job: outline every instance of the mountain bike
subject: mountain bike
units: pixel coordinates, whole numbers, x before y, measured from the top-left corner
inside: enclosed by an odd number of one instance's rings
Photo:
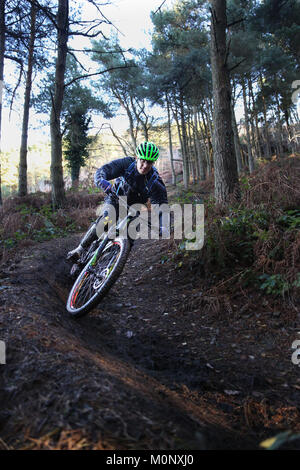
[[[141,214],[137,212],[133,213],[130,207],[126,204],[127,208],[127,215],[113,225],[96,240],[92,243],[87,252],[83,254],[77,262],[79,266],[84,266],[74,283],[67,300],[66,307],[67,311],[74,317],[80,317],[88,313],[99,303],[119,277],[124,267],[134,242],[132,238],[128,237],[127,230],[129,223]],[[111,194],[123,204],[126,203],[112,190]],[[147,222],[149,227],[151,225]]]

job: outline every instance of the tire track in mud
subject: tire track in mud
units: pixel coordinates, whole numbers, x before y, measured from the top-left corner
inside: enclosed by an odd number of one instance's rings
[[[7,288],[2,293],[3,303],[1,308],[2,320],[6,327],[4,337],[8,345],[8,356],[4,375],[3,398],[6,404],[4,412],[0,413],[0,430],[5,442],[18,448],[27,443],[25,435],[38,438],[57,427],[62,430],[84,428],[91,446],[100,439],[112,442],[113,448],[160,449],[190,448],[195,449],[234,448],[252,448],[254,439],[245,438],[235,429],[231,418],[208,397],[204,396],[203,391],[218,392],[214,373],[207,367],[206,359],[194,351],[190,355],[185,338],[187,322],[197,321],[197,316],[185,316],[182,287],[159,262],[168,247],[168,242],[140,241],[136,242],[121,276],[102,303],[85,317],[75,320],[65,311],[65,304],[72,281],[68,273],[70,266],[64,259],[66,252],[75,245],[80,237],[74,235],[68,239],[51,240],[27,251],[19,261],[2,272]]]

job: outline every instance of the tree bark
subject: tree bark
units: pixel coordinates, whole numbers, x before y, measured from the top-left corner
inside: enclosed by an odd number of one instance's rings
[[[5,43],[5,0],[0,0],[0,206],[2,206],[2,189],[1,176],[2,172],[1,167],[1,134],[2,114],[2,101],[3,97],[4,77],[4,65]]]
[[[73,164],[73,165],[71,169],[71,174],[72,188],[77,189],[78,189],[79,185],[80,167],[80,165],[78,164]]]
[[[206,146],[207,164],[207,173],[208,177],[210,177],[212,173],[212,169],[213,163],[212,159],[213,153],[213,149],[212,140],[213,136],[212,131],[212,127],[209,115],[205,113],[205,112],[202,106],[200,109],[202,121],[204,128],[203,132],[201,127],[200,127],[202,132],[203,138],[205,142]],[[204,134],[204,130],[205,132],[205,136]],[[207,118],[207,123],[206,121]]]
[[[206,173],[207,177],[210,177],[211,175],[210,153],[210,150],[208,141],[207,130],[206,125],[205,128],[205,134],[200,123],[200,125],[199,127],[202,140],[203,142],[206,162]],[[198,117],[199,123],[200,121],[200,116],[198,116]]]
[[[281,157],[283,153],[282,136],[282,130],[281,119],[280,115],[281,111],[280,107],[279,98],[277,90],[276,89],[275,95],[276,103],[276,107],[277,133],[278,136],[277,137],[278,149],[279,153],[278,157]],[[277,86],[277,81],[275,78],[275,82]]]
[[[30,100],[32,84],[32,78],[33,62],[34,50],[36,27],[36,17],[37,11],[36,4],[32,1],[31,8],[31,21],[30,40],[28,52],[28,62],[25,93],[24,99],[23,118],[20,153],[19,172],[19,196],[25,196],[27,193],[27,151],[29,115],[30,105]]]
[[[292,134],[289,121],[289,113],[288,109],[284,109],[283,111],[284,115],[284,119],[286,124],[287,133],[288,145],[292,153],[296,153],[295,143],[294,142],[292,136]]]
[[[264,95],[264,91],[263,78],[261,72],[259,74],[259,78],[262,95],[263,106],[264,124],[265,147],[265,156],[267,159],[271,159],[271,148],[269,130],[267,118],[267,110],[266,103]]]
[[[244,108],[244,117],[246,133],[247,147],[248,163],[249,171],[250,175],[254,170],[254,162],[252,152],[250,135],[249,126],[249,119],[247,101],[246,91],[246,87],[244,77],[242,80],[243,104]]]
[[[202,110],[202,116],[204,124],[205,124],[205,115],[207,119],[207,127],[206,131],[208,140],[209,149],[209,153],[211,157],[210,160],[210,168],[214,167],[213,166],[213,148],[214,144],[213,139],[214,141],[213,124],[213,109],[212,104],[207,98],[205,101],[206,107],[206,111],[203,107]]]
[[[195,106],[193,107],[194,123],[194,136],[196,153],[196,157],[197,165],[199,176],[201,181],[204,181],[206,177],[205,164],[205,158],[203,154],[203,151],[200,144],[200,139],[198,129],[198,125],[197,110]]]
[[[179,91],[180,113],[181,122],[182,142],[182,147],[183,169],[183,180],[185,189],[187,189],[188,188],[190,175],[189,170],[189,163],[188,152],[187,137],[185,119],[184,110],[183,95],[181,90]]]
[[[69,5],[68,0],[59,0],[58,6],[57,19],[58,36],[57,37],[57,54],[55,80],[55,88],[54,95],[52,98],[52,105],[50,119],[51,145],[51,172],[52,194],[52,202],[53,208],[61,207],[64,203],[65,199],[65,195],[62,162],[62,137],[60,125],[61,112],[64,93],[64,81],[66,62],[69,25]]]
[[[252,116],[254,117],[255,125],[253,123],[253,125],[255,132],[255,138],[254,138],[256,150],[256,157],[260,159],[262,158],[261,147],[260,136],[258,122],[258,115],[256,107],[252,84],[251,77],[248,79],[248,83],[249,91],[252,103]]]
[[[170,106],[167,94],[166,95],[167,112],[168,120],[168,131],[169,147],[170,157],[170,161],[172,176],[172,184],[176,186],[176,174],[174,164],[173,147],[172,138],[171,119]]]
[[[242,171],[242,161],[240,143],[238,131],[234,108],[235,107],[231,106],[232,112],[232,125],[234,136],[234,142],[237,165],[237,169],[239,175]]]
[[[190,113],[188,113],[187,120],[186,128],[187,130],[187,149],[189,157],[189,172],[192,176],[192,181],[194,185],[195,183],[197,178],[196,157],[196,149],[193,143],[191,124],[190,117]]]
[[[212,73],[214,108],[214,164],[215,186],[215,198],[217,203],[224,204],[228,202],[230,196],[234,194],[238,198],[240,194],[237,167],[234,145],[234,137],[232,127],[231,100],[231,88],[229,75],[229,71],[227,66],[226,29],[227,20],[226,13],[226,1],[222,0],[211,0],[211,57]]]

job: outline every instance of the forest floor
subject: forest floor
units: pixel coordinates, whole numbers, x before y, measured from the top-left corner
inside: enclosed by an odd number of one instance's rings
[[[261,441],[284,431],[300,432],[300,383],[299,368],[291,362],[293,340],[299,339],[297,313],[283,304],[275,310],[259,292],[252,292],[252,303],[245,305],[242,294],[234,300],[235,311],[216,314],[201,307],[201,285],[186,272],[161,263],[161,258],[168,250],[170,241],[136,241],[121,276],[102,303],[85,317],[75,320],[64,310],[68,292],[72,284],[65,255],[79,240],[79,234],[71,237],[47,241],[29,248],[12,264],[8,263],[1,270],[1,339],[5,340],[7,351],[6,364],[2,366],[0,427],[1,449],[234,449],[258,449]]]

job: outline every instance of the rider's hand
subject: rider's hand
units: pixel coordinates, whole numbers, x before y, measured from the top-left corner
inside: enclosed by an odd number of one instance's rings
[[[112,186],[110,182],[104,179],[101,179],[101,180],[98,185],[103,191],[107,193],[108,192],[111,190]]]

